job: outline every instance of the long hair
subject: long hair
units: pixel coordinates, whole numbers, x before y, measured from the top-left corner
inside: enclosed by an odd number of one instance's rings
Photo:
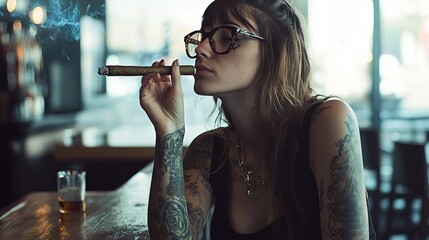
[[[203,16],[202,27],[207,26],[216,21],[224,22],[234,17],[251,30],[256,30],[247,19],[252,18],[258,25],[259,33],[265,40],[261,42],[261,50],[260,54],[261,62],[257,76],[259,80],[255,84],[256,89],[260,89],[256,96],[259,101],[256,107],[259,133],[262,137],[263,151],[260,155],[264,158],[266,165],[266,171],[274,178],[268,179],[274,185],[276,201],[275,207],[276,221],[276,232],[287,224],[289,239],[295,239],[304,228],[304,213],[295,193],[295,168],[296,158],[299,147],[302,121],[306,110],[313,103],[317,101],[317,97],[312,95],[312,90],[309,84],[310,67],[309,58],[306,50],[303,30],[299,18],[293,8],[284,0],[215,0],[206,10]],[[216,97],[215,102],[219,109],[219,121],[226,122],[230,127],[235,128],[227,110]]]

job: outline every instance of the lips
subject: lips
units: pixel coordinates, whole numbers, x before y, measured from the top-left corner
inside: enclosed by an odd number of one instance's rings
[[[199,72],[206,71],[210,71],[210,69],[204,65],[200,64],[198,64],[195,66],[197,73]]]

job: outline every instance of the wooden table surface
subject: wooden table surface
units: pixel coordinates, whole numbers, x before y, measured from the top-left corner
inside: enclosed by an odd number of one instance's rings
[[[151,176],[152,162],[150,164],[131,178],[130,180],[117,190],[101,192],[95,191],[87,191],[86,196],[87,211],[84,213],[61,214],[59,210],[56,192],[34,192],[27,195],[18,201],[5,208],[0,210],[0,239],[96,239],[149,239],[147,224],[147,208]]]

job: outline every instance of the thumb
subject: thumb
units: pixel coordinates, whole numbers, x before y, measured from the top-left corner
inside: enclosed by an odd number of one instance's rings
[[[173,63],[171,68],[171,79],[173,88],[175,88],[181,91],[182,87],[181,85],[181,81],[179,61],[177,58]]]

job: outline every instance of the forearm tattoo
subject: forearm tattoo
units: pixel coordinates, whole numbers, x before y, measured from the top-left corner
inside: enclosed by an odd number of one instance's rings
[[[169,180],[167,185],[163,187],[160,185],[158,189],[154,190],[156,197],[152,200],[156,202],[157,207],[149,213],[154,214],[153,218],[160,231],[157,232],[163,235],[161,239],[190,239],[191,230],[189,225],[187,205],[184,195],[184,183],[182,163],[182,152],[184,132],[184,128],[173,133],[166,135],[161,141],[157,141],[156,152],[156,157],[155,164],[158,164],[154,168],[155,181],[162,182],[161,179],[167,177]]]
[[[332,180],[331,185],[327,186],[327,193],[325,191],[323,178],[320,185],[321,210],[328,210],[329,221],[327,229],[323,229],[324,234],[328,236],[332,239],[352,239],[364,237],[367,232],[367,226],[366,219],[362,217],[362,213],[366,211],[366,205],[361,196],[363,190],[360,183],[362,176],[361,159],[359,158],[358,145],[359,145],[356,128],[352,117],[349,115],[345,124],[347,128],[347,134],[336,142],[337,153],[332,159],[330,167]],[[329,203],[324,203],[323,199],[327,199]]]

